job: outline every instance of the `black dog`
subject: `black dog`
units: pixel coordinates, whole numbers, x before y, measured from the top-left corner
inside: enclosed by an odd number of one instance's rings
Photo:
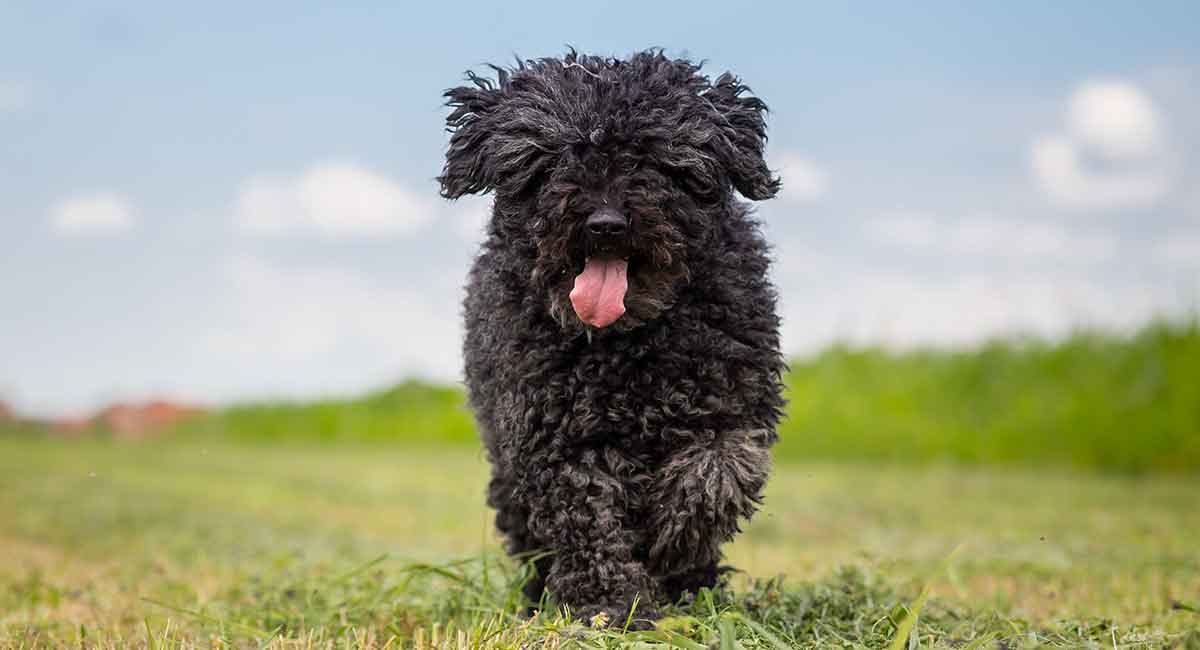
[[[511,69],[496,68],[496,81],[467,73],[473,85],[447,90],[451,136],[440,184],[443,197],[495,191],[488,235],[470,273],[465,304],[465,379],[493,468],[487,497],[511,553],[547,550],[526,593],[536,601],[544,589],[582,618],[602,613],[623,622],[637,596],[641,618],[655,617],[654,604],[717,582],[721,544],[731,539],[759,504],[783,403],[775,291],[767,280],[768,250],[748,207],[734,193],[756,201],[773,197],[781,186],[764,161],[766,105],[729,73],[711,81],[690,61],[669,59],[659,51],[640,52],[624,61],[569,52],[564,58],[526,61]]]

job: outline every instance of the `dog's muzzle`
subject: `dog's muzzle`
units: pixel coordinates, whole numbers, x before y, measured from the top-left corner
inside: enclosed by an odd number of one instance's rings
[[[627,257],[629,248],[629,227],[628,218],[612,207],[605,206],[597,210],[588,217],[585,225],[589,251],[594,255],[601,255],[617,257]]]
[[[581,321],[596,328],[604,328],[616,321],[625,313],[624,301],[628,286],[628,260],[630,247],[628,218],[615,209],[605,206],[588,216],[585,226],[588,254],[582,271],[576,277],[574,285],[569,297],[577,315]]]

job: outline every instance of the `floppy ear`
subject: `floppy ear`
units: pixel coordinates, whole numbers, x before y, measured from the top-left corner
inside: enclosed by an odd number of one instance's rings
[[[442,197],[454,199],[467,194],[488,192],[495,187],[495,172],[491,164],[488,145],[493,130],[490,125],[491,119],[502,97],[502,88],[507,76],[506,71],[496,68],[499,75],[499,87],[490,80],[468,71],[467,76],[473,85],[449,89],[443,94],[447,99],[446,105],[453,109],[446,119],[447,128],[452,134],[446,153],[446,158],[442,173],[438,178]]]
[[[750,89],[729,73],[723,73],[703,95],[716,111],[715,124],[717,136],[710,141],[709,146],[725,168],[735,188],[748,199],[761,200],[772,198],[780,189],[782,182],[767,169],[764,153],[767,138],[764,114],[768,110],[766,104],[756,97],[741,95]]]

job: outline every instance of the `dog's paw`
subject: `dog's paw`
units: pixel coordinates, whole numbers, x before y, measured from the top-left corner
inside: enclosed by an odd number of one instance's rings
[[[761,491],[769,474],[768,431],[759,429],[728,432],[707,443],[692,445],[674,453],[660,471],[651,503],[655,537],[649,551],[650,561],[659,574],[668,574],[682,569],[716,562],[719,558],[719,546],[739,532],[739,520],[753,514],[761,500]]]

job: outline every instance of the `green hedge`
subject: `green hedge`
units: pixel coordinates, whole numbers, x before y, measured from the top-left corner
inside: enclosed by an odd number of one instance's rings
[[[407,381],[394,387],[356,399],[306,402],[276,402],[238,405],[183,424],[181,433],[223,434],[238,439],[261,441],[303,440],[310,441],[394,441],[475,444],[477,437],[473,419],[465,404],[463,391],[457,387],[437,386],[417,381]]]
[[[1097,333],[1078,333],[1055,345],[1035,340],[1003,340],[965,351],[927,350],[896,354],[879,349],[832,348],[813,358],[795,362],[789,375],[789,419],[783,424],[780,456],[794,458],[879,459],[913,461],[945,459],[981,463],[1004,462],[1065,465],[1133,471],[1200,469],[1200,328],[1193,322],[1179,325],[1155,323],[1129,339]]]

